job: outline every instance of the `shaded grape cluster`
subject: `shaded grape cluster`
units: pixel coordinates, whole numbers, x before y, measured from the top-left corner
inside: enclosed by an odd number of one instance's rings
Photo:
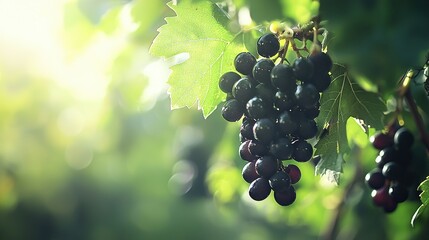
[[[383,208],[385,212],[389,213],[394,211],[397,207],[398,204],[407,200],[409,193],[408,187],[411,184],[408,172],[412,159],[412,155],[411,148],[414,141],[413,135],[409,130],[404,127],[401,127],[396,130],[385,133],[381,132],[377,133],[369,138],[374,148],[380,150],[378,155],[375,160],[377,167],[365,175],[365,180],[368,186],[373,189],[371,196],[375,205]]]
[[[318,129],[314,119],[319,115],[320,99],[320,93],[327,89],[331,82],[329,72],[332,66],[331,58],[325,53],[318,51],[306,57],[298,57],[290,64],[283,63],[280,59],[275,60],[271,58],[279,53],[280,45],[277,36],[269,33],[260,37],[257,42],[258,58],[248,52],[242,52],[237,55],[234,61],[235,71],[227,72],[220,77],[219,84],[220,89],[228,95],[221,111],[223,118],[231,122],[242,120],[240,131],[240,141],[239,154],[242,159],[249,162],[243,167],[242,175],[245,181],[250,183],[249,190],[250,197],[257,201],[265,200],[273,190],[275,200],[279,205],[286,206],[291,204],[297,199],[294,184],[300,180],[301,176],[300,170],[296,165],[286,162],[286,160],[294,160],[298,162],[307,162],[313,157],[313,147],[307,140],[315,137]]]

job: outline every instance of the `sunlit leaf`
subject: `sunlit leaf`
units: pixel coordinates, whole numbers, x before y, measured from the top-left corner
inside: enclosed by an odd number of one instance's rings
[[[225,28],[228,19],[222,11],[213,3],[206,1],[193,2],[187,1],[180,1],[178,5],[173,5],[171,2],[167,5],[176,12],[177,16],[166,18],[167,24],[162,26],[150,49],[152,55],[168,58],[181,53],[187,53],[190,58],[185,61],[171,67],[172,71],[168,82],[170,86],[169,92],[171,96],[172,108],[191,107],[198,103],[198,107],[201,108],[205,117],[211,114],[218,104],[223,99],[224,95],[218,88],[218,78],[225,72],[233,70],[233,60],[238,53],[245,50],[243,44],[239,44],[235,41],[239,35],[234,35]]]

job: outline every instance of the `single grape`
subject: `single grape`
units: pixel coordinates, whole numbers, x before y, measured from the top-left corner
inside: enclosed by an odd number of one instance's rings
[[[255,89],[254,88],[247,77],[243,77],[245,78],[242,78],[235,83],[232,88],[232,94],[236,100],[237,99],[240,102],[245,104],[249,100],[253,97],[255,93]]]
[[[286,134],[292,134],[296,132],[298,128],[298,122],[291,116],[290,112],[286,111],[281,114],[280,115],[278,119],[278,125],[281,131]]]
[[[271,156],[268,155],[260,157],[257,161],[256,160],[255,167],[256,171],[260,176],[265,178],[268,179],[276,173],[278,169],[279,165],[278,160]]]
[[[402,127],[398,130],[397,130],[394,136],[394,143],[396,148],[401,149],[410,149],[414,141],[414,138],[412,133],[407,129],[403,127]]]
[[[220,77],[219,83],[219,87],[223,92],[227,93],[231,93],[232,91],[232,87],[239,79],[240,81],[241,76],[235,72],[227,72]]]
[[[289,110],[294,106],[296,105],[296,98],[294,94],[284,92],[280,91],[277,91],[275,94],[274,101],[274,105],[278,110],[282,111]]]
[[[240,134],[245,138],[249,140],[253,140],[254,139],[253,132],[253,126],[255,122],[251,119],[244,117],[242,123],[240,127]]]
[[[299,121],[298,128],[298,136],[302,139],[309,139],[315,137],[317,133],[317,127],[316,122],[312,119],[301,119],[301,121]]]
[[[262,99],[268,104],[272,106],[274,101],[274,97],[276,92],[276,89],[270,84],[261,83],[256,86],[256,96]]]
[[[236,57],[234,61],[234,65],[236,70],[240,73],[245,75],[249,75],[253,73],[252,72],[253,68],[256,63],[256,59],[251,53],[247,52],[240,52]]]
[[[242,172],[242,176],[245,181],[249,183],[253,182],[255,180],[260,177],[256,172],[255,165],[255,161],[251,162],[249,162],[243,167]]]
[[[373,202],[375,205],[380,207],[384,206],[390,197],[386,188],[387,187],[383,187],[383,188],[376,190],[372,190],[371,195]]]
[[[401,184],[395,184],[389,188],[389,195],[398,203],[405,202],[408,197],[408,189],[404,186]]]
[[[277,54],[279,50],[280,46],[279,40],[278,39],[275,35],[271,33],[269,33],[262,35],[257,41],[257,50],[258,54],[264,57],[268,58],[273,56]]]
[[[295,148],[292,156],[293,158],[294,159],[299,162],[305,162],[311,159],[311,158],[313,154],[313,150],[312,145],[307,142],[304,140],[297,140],[297,141],[293,143],[293,144]]]
[[[297,86],[296,85],[296,78],[293,71],[292,67],[288,65],[283,64],[279,64],[275,66],[274,67],[271,72],[271,82],[273,86],[284,92],[295,92]]]
[[[275,65],[273,61],[270,59],[262,59],[258,60],[254,67],[252,72],[254,79],[261,83],[270,84],[271,84],[271,71]]]
[[[372,143],[373,147],[379,150],[381,150],[393,144],[393,138],[390,136],[382,132],[377,132],[377,133],[370,137],[370,142]]]
[[[281,160],[284,160],[291,159],[292,155],[294,149],[292,145],[291,140],[289,137],[283,137],[278,139],[270,145],[270,153],[277,158]]]
[[[385,177],[390,180],[396,180],[400,179],[403,175],[403,170],[400,165],[394,162],[388,162],[390,163],[386,163],[383,167],[382,172]]]
[[[380,169],[376,168],[377,169],[374,169],[370,172],[366,174],[365,179],[366,182],[371,189],[375,189],[376,190],[381,188],[385,185],[386,179],[382,173]]]
[[[314,75],[308,82],[315,86],[316,89],[320,92],[324,92],[329,86],[331,82],[331,76],[327,73],[320,75]]]
[[[297,79],[304,82],[309,80],[312,77],[314,69],[313,64],[311,61],[306,58],[300,57],[299,56],[293,63],[293,67],[294,73]]]
[[[289,175],[286,173],[282,171],[278,171],[269,179],[269,183],[271,187],[274,192],[280,192],[288,190],[291,185],[291,181]]]
[[[233,122],[238,121],[243,115],[244,109],[243,105],[239,103],[236,99],[233,99],[226,101],[221,111],[223,117],[226,121]]]
[[[384,148],[380,151],[378,156],[376,157],[375,161],[380,169],[382,169],[385,164],[391,162],[396,162],[398,158],[399,154],[399,152],[392,146]]]
[[[246,108],[248,116],[256,120],[266,117],[270,114],[272,109],[269,108],[269,104],[267,104],[262,98],[256,97],[254,97],[248,101],[246,105]]]
[[[314,74],[318,74],[319,75],[327,73],[331,70],[333,64],[331,59],[328,54],[327,54],[323,52],[316,52],[318,53],[311,54],[308,59],[313,63],[314,69]]]
[[[395,211],[397,207],[398,203],[391,197],[389,198],[388,198],[383,207],[383,209],[386,213],[390,213]]]
[[[271,188],[269,184],[268,180],[267,180],[263,178],[258,178],[252,182],[249,187],[249,195],[253,200],[257,201],[261,201],[268,197],[271,191]]]
[[[290,164],[285,168],[285,172],[289,175],[291,180],[291,184],[294,184],[298,182],[301,178],[301,172],[297,165],[291,164]]]
[[[295,188],[292,186],[290,186],[286,191],[280,192],[274,192],[274,198],[277,203],[282,206],[287,206],[292,204],[296,199],[296,195]]]
[[[311,84],[303,84],[298,86],[297,87],[295,93],[296,98],[297,100],[297,104],[303,108],[313,108],[317,105],[320,98],[320,95],[317,89]]]
[[[320,111],[319,106],[320,108],[320,102],[318,102],[314,107],[310,108],[303,109],[304,116],[309,119],[313,119],[317,117],[318,116],[319,116]]]
[[[267,118],[262,118],[264,119],[259,119],[255,124],[253,128],[253,131],[255,139],[261,142],[266,144],[271,142],[274,138],[276,133],[276,129],[275,125],[272,120],[271,120]]]
[[[257,156],[261,157],[262,156],[266,155],[269,151],[269,149],[267,145],[260,142],[256,140],[251,140],[248,147],[251,154]]]
[[[258,158],[257,157],[251,154],[249,150],[249,144],[251,140],[247,140],[240,145],[239,150],[239,154],[242,159],[251,162],[249,161],[254,161]]]

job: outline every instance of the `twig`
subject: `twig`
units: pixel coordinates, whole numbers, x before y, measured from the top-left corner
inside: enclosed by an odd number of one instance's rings
[[[405,100],[407,103],[411,112],[419,132],[422,143],[426,146],[426,150],[429,154],[429,138],[422,118],[419,112],[418,111],[417,106],[413,98],[409,89],[406,90],[404,97],[405,95]]]
[[[361,181],[362,172],[362,167],[359,159],[360,157],[360,153],[359,153],[357,158],[355,170],[353,178],[350,183],[346,187],[342,196],[341,201],[337,206],[334,211],[333,216],[324,234],[323,235],[322,239],[326,240],[330,240],[335,239],[336,235],[337,235],[341,217],[343,214],[346,203],[346,201],[352,193],[353,190],[356,185]]]

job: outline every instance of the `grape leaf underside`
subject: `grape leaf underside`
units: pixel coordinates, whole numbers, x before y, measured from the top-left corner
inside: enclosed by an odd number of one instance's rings
[[[385,105],[376,93],[366,91],[353,81],[345,68],[335,65],[332,74],[333,80],[329,89],[324,92],[321,98],[321,110],[317,121],[319,128],[324,128],[321,132],[319,140],[315,146],[316,150],[315,154],[321,156],[321,160],[316,167],[316,174],[324,175],[330,180],[338,185],[343,162],[344,162],[343,155],[350,151],[347,138],[346,125],[347,121],[350,117],[358,119],[373,128],[380,129],[383,127],[382,119],[383,113],[386,109]]]
[[[422,204],[416,211],[411,220],[411,223],[413,227],[415,223],[418,218],[424,211],[429,204],[429,177],[427,177],[426,180],[425,180],[419,185],[418,190],[422,191],[420,195],[420,197]]]

